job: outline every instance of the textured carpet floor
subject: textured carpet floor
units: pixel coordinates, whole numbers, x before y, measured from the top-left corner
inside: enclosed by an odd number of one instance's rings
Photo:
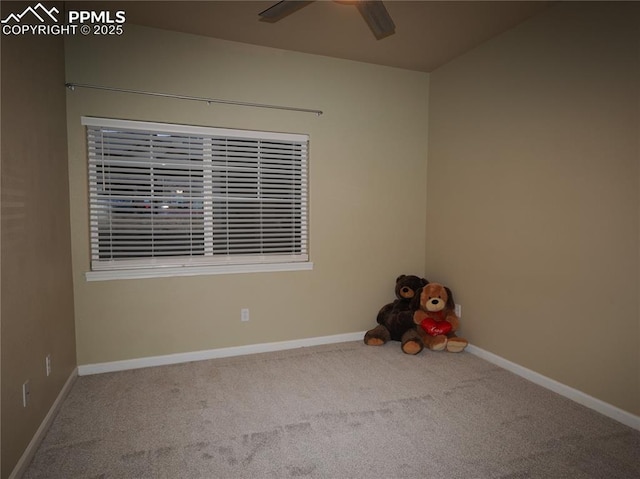
[[[458,354],[426,351],[417,356],[403,355],[397,342],[374,348],[355,342],[144,369],[78,378],[23,478],[172,478],[422,478],[608,478],[640,478],[640,433],[465,352]]]

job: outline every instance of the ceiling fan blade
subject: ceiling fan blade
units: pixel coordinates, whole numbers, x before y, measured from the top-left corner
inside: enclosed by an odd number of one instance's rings
[[[357,8],[376,38],[379,40],[395,33],[395,25],[382,1],[367,1],[364,0],[356,2]]]
[[[273,23],[278,21],[307,5],[313,2],[313,0],[308,1],[288,0],[282,0],[263,11],[259,14],[261,22],[262,21]]]

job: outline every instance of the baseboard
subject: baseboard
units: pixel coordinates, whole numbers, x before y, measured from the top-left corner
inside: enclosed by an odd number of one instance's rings
[[[224,348],[166,355],[140,358],[110,362],[80,365],[77,373],[81,376],[135,369],[204,360],[286,350],[328,344],[362,340],[365,332],[358,332],[278,342]]]
[[[74,382],[78,376],[78,368],[74,368],[45,417],[40,425],[8,478],[9,479],[18,479],[22,477],[31,461],[57,413],[62,403],[68,394]]]
[[[640,431],[640,417],[625,411],[573,388],[538,373],[473,345],[469,345],[467,351],[477,356],[518,375],[536,384],[548,389],[619,422]]]

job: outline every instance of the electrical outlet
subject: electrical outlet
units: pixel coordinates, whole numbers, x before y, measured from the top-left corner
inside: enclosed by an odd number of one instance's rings
[[[46,377],[50,376],[52,371],[51,355],[49,354],[48,354],[45,359]]]
[[[23,406],[23,407],[27,407],[29,401],[30,391],[30,387],[29,380],[27,380],[22,386]]]
[[[455,313],[460,319],[461,315],[461,305],[459,304],[455,304]]]
[[[241,310],[241,321],[245,322],[249,321],[249,310],[248,308],[244,308],[242,309]]]

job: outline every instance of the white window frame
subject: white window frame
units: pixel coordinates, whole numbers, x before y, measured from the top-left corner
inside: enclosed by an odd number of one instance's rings
[[[82,117],[81,122],[86,129],[88,163],[91,271],[85,274],[87,281],[239,273],[311,270],[314,264],[309,261],[308,246],[308,135],[231,129],[90,117]],[[103,140],[99,132],[123,131],[160,136],[173,134],[193,137],[202,149],[194,157],[200,168],[195,176],[201,207],[185,207],[189,217],[193,211],[200,219],[197,231],[204,240],[204,252],[191,252],[187,255],[167,256],[166,252],[156,255],[148,251],[139,258],[118,257],[118,253],[131,254],[128,250],[111,246],[111,256],[105,256],[99,233],[105,234],[105,185],[110,180],[105,173],[118,154],[106,155],[100,146]],[[215,207],[226,199],[228,205],[236,201],[236,211],[243,213],[243,207],[268,212],[270,202],[291,202],[291,208],[295,209],[295,234],[291,232],[295,244],[292,251],[269,252],[267,237],[270,229],[267,219],[249,220],[245,223],[254,232],[258,226],[260,239],[251,247],[261,244],[265,245],[266,253],[253,251],[247,254],[233,253],[221,253],[214,230]],[[293,184],[297,193],[294,200],[285,193],[275,199],[259,192],[260,178],[254,185],[257,193],[248,201],[238,199],[233,181],[236,168],[232,166],[215,167],[225,163],[225,148],[216,149],[212,144],[222,142],[234,143],[241,140],[255,146],[248,155],[249,171],[261,178],[259,170],[269,161],[285,161],[279,158],[268,160],[267,153],[262,153],[261,145],[290,144],[292,168],[296,168],[296,174],[291,173],[283,180]],[[112,212],[115,206],[107,206],[108,227],[112,229]],[[215,185],[220,185],[220,178],[214,171],[223,171],[224,185],[214,192]],[[149,171],[159,167],[149,152]],[[227,244],[236,245],[230,233],[226,238]],[[142,221],[155,217],[154,213],[146,213]],[[145,201],[149,204],[155,198],[152,193]],[[226,212],[227,223],[230,223],[231,213]],[[276,184],[276,196],[282,185]],[[224,190],[231,193],[226,196],[219,192]],[[218,245],[215,253],[213,244]],[[189,248],[194,247],[191,240]]]

